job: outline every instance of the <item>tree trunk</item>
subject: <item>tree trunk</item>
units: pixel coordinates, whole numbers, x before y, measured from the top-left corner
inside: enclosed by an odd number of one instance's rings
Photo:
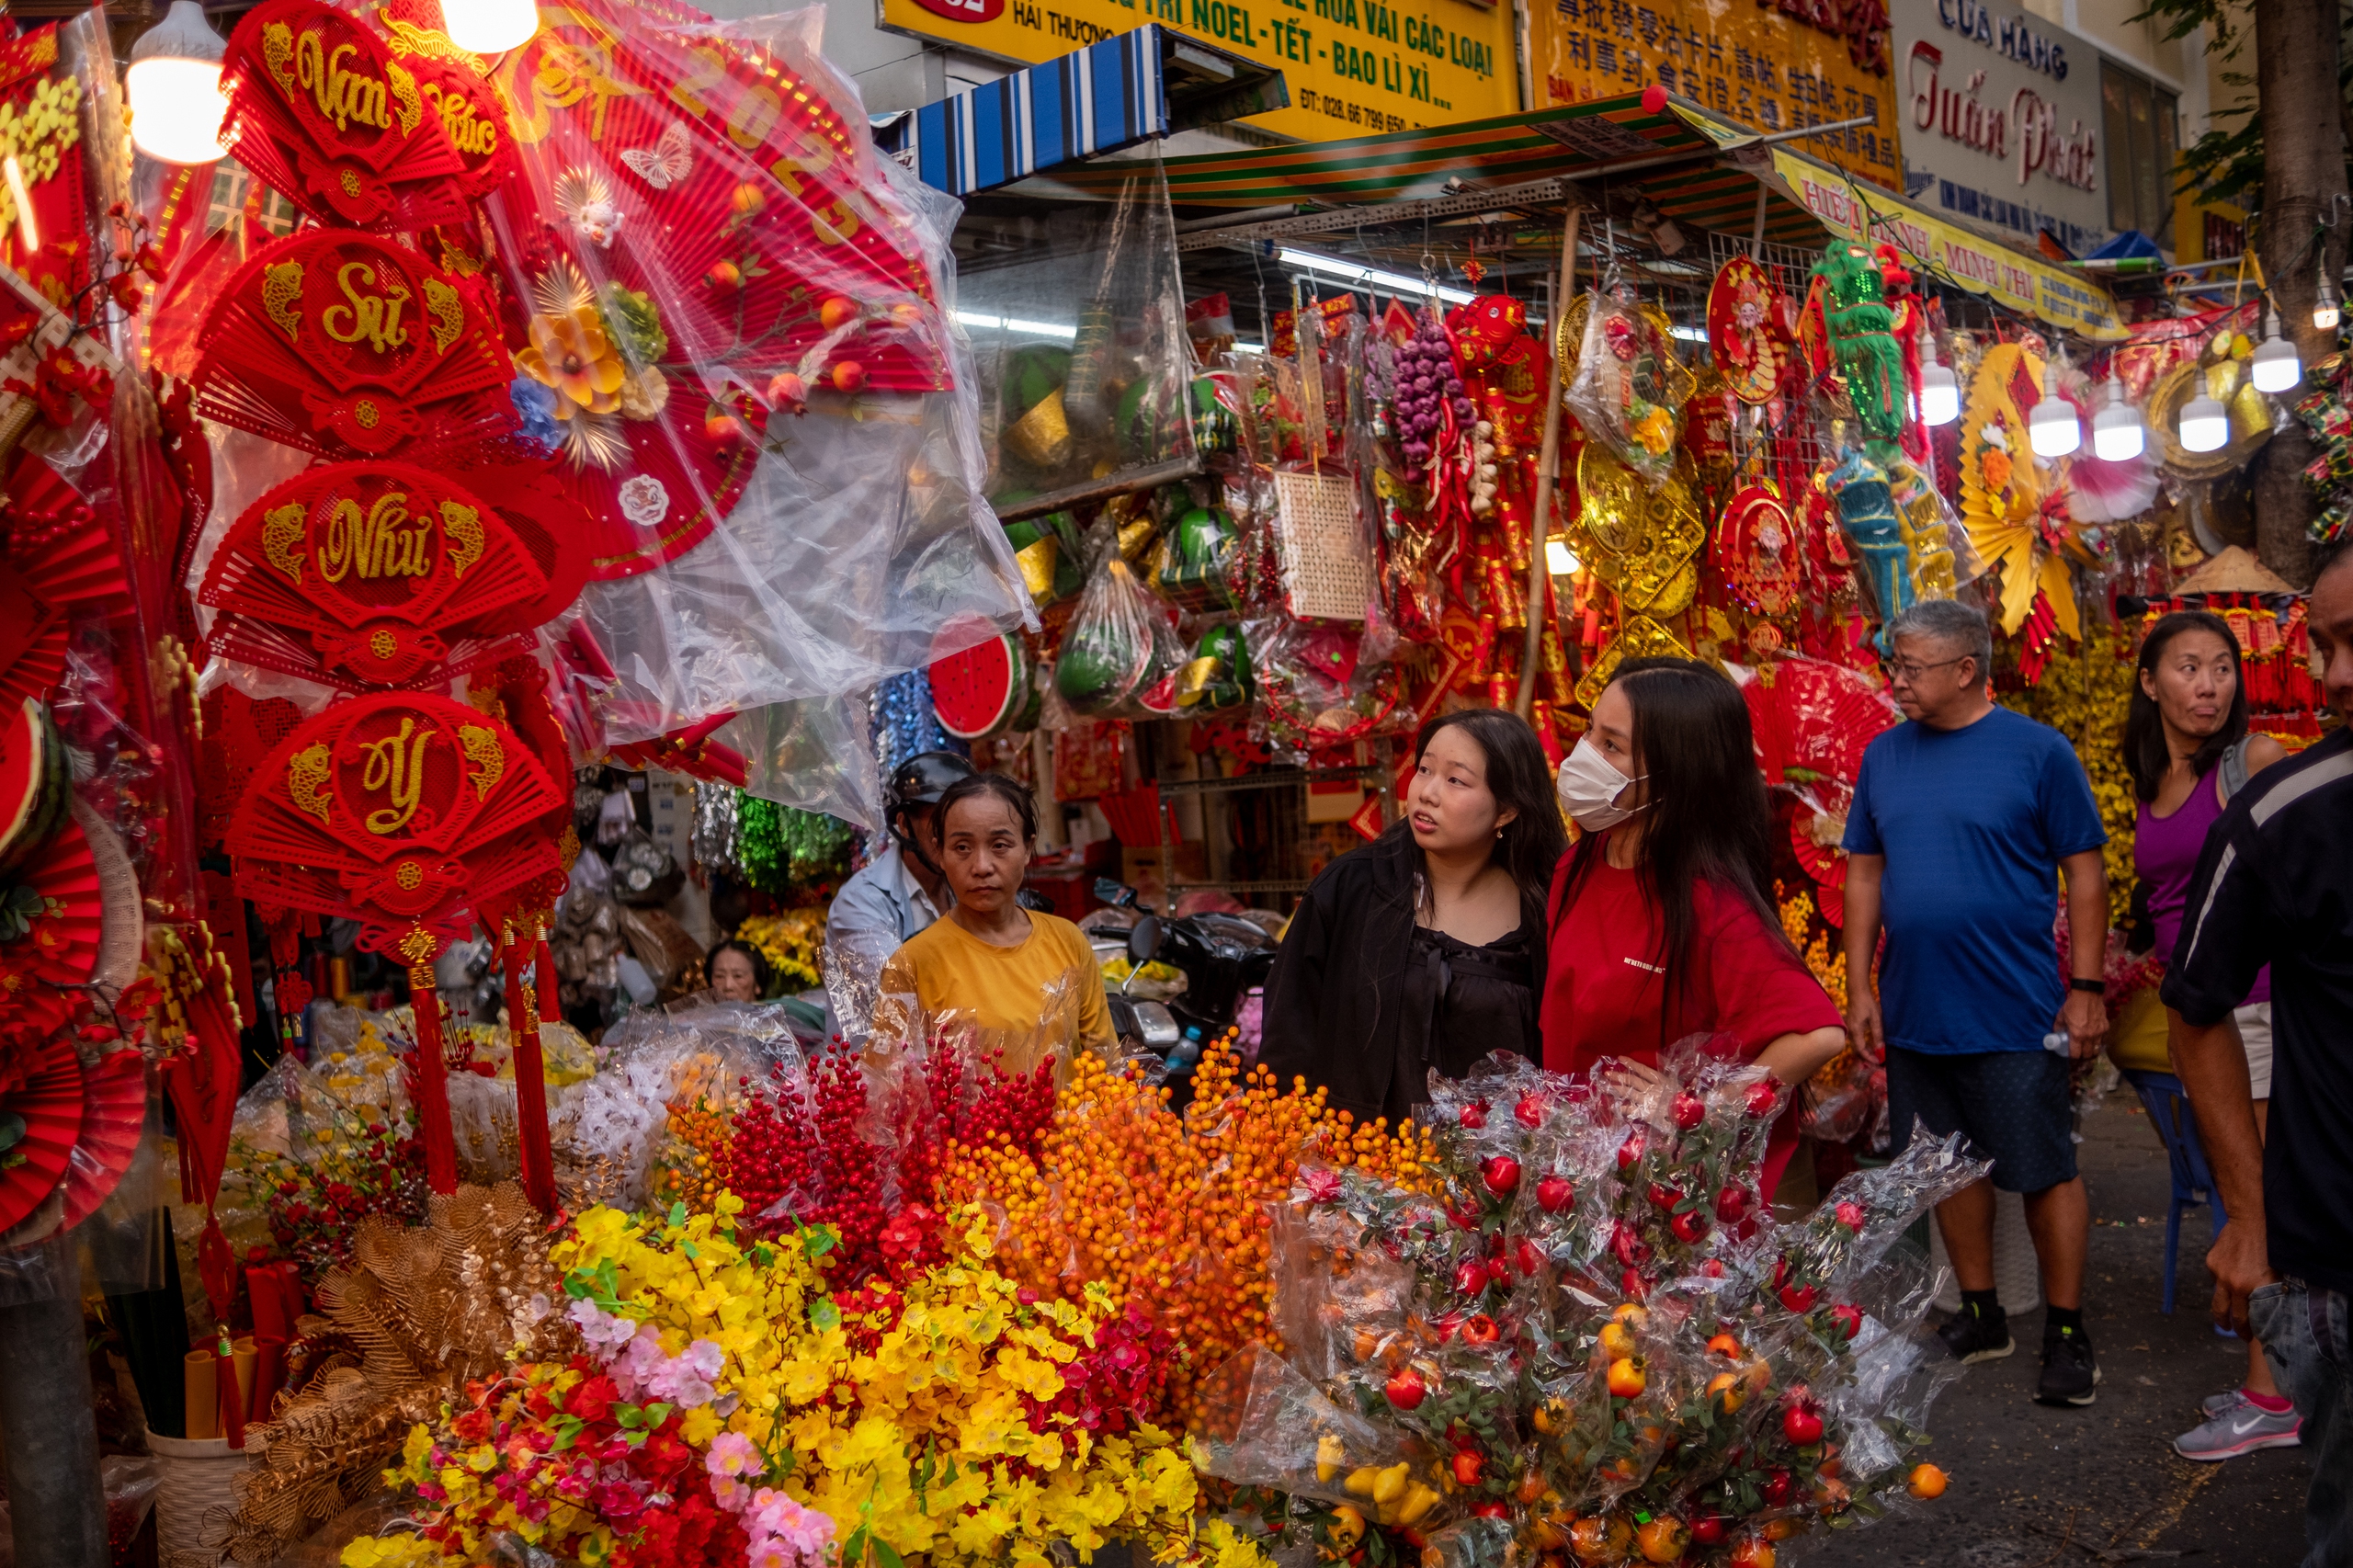
[[[2255,51],[2265,163],[2258,252],[2285,330],[2308,368],[2334,351],[2336,333],[2313,328],[2311,312],[2324,270],[2336,286],[2345,261],[2347,178],[2342,110],[2338,91],[2338,0],[2255,0]],[[2260,456],[2254,478],[2258,555],[2268,567],[2299,586],[2309,584],[2310,523],[2317,508],[2300,472],[2313,457],[2302,424],[2290,419],[2279,428]],[[2334,222],[2314,244],[2315,226],[2325,220]]]

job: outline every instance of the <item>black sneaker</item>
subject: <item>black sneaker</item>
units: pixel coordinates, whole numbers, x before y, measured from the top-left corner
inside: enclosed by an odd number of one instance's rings
[[[2046,1326],[2041,1370],[2035,1396],[2036,1403],[2057,1406],[2088,1406],[2094,1403],[2100,1374],[2091,1343],[2080,1328]]]
[[[2011,1356],[2017,1347],[2007,1325],[2006,1312],[1998,1306],[1990,1312],[1982,1312],[1972,1304],[1964,1304],[1962,1310],[1941,1324],[1936,1332],[1952,1356],[1966,1365]]]

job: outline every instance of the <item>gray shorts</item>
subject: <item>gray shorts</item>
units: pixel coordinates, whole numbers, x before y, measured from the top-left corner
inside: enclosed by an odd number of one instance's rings
[[[1998,1189],[2031,1195],[2073,1179],[2076,1173],[2068,1059],[2047,1050],[1958,1053],[1920,1052],[1891,1045],[1887,1051],[1887,1082],[1893,1152],[1900,1153],[1907,1143],[1915,1117],[1934,1137],[1963,1133],[1975,1154],[1994,1160],[1990,1179]]]

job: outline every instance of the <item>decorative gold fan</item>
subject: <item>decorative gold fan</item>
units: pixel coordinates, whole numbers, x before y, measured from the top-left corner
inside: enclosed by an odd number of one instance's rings
[[[2046,597],[2059,630],[2072,641],[2080,635],[2072,580],[2063,559],[2045,543],[2041,514],[2046,487],[2029,442],[2027,415],[2014,392],[2018,384],[2040,385],[2043,361],[2014,343],[1989,348],[1979,366],[1964,416],[1961,461],[1963,517],[1972,543],[1988,569],[2001,567],[2003,589],[1998,619],[2005,635],[2015,635],[2029,615],[2038,592]]]

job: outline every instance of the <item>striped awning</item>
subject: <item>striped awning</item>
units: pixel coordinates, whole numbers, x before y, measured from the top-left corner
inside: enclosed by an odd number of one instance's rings
[[[1154,24],[1132,30],[928,105],[876,128],[878,146],[905,161],[926,185],[961,196],[995,188],[1066,163],[1119,150],[1173,131],[1285,107],[1289,91],[1280,72]]]
[[[1449,182],[1495,187],[1569,175],[1601,186],[1618,184],[1613,168],[1679,224],[1746,233],[1755,224],[1758,183],[1751,175],[1722,164],[1722,156],[1758,143],[1757,132],[1672,96],[1659,113],[1649,112],[1637,94],[1481,120],[1324,142],[1248,149],[1167,159],[1164,162],[1172,205],[1251,208],[1296,203],[1352,207],[1453,194]],[[1824,230],[1812,215],[1775,189],[1767,201],[1767,239],[1789,243],[1824,243]],[[1112,165],[1066,169],[1048,176],[1052,185],[1074,194],[1114,196],[1121,175]]]

